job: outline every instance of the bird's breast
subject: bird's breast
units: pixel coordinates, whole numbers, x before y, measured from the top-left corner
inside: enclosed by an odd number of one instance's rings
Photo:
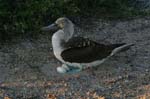
[[[52,45],[54,54],[56,58],[62,62],[63,62],[63,60],[61,56],[62,51],[64,51],[64,47],[62,45],[62,40],[59,36],[58,34],[54,34],[52,37]]]

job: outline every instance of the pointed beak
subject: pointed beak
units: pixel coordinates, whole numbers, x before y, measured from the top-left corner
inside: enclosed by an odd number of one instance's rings
[[[52,24],[41,28],[42,31],[47,31],[45,32],[52,31],[53,32],[58,30],[59,28],[57,24],[54,23]]]

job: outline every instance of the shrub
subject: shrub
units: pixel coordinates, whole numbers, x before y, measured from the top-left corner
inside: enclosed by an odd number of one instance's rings
[[[92,16],[98,13],[101,15],[105,15],[120,16],[124,16],[133,15],[131,7],[128,6],[128,0],[0,0],[0,37],[1,41],[8,40],[14,37],[18,36],[27,37],[25,36],[32,37],[33,37],[37,35],[40,31],[41,26],[55,20],[57,18],[61,16],[65,16],[69,17],[74,16],[85,16],[90,15]]]
[[[22,36],[33,36],[38,35],[35,33],[38,33],[42,24],[47,21],[47,22],[51,21],[60,16],[64,16],[66,14],[76,13],[76,9],[74,5],[68,5],[69,2],[61,0],[1,0],[0,3],[0,34],[1,40],[7,40],[11,38],[19,35]]]

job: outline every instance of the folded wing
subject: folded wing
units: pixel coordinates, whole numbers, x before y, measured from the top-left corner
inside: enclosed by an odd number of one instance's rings
[[[63,59],[64,60],[68,62],[83,63],[87,63],[91,62],[105,58],[110,55],[113,50],[114,49],[125,44],[126,43],[120,44],[114,44],[108,45],[100,44],[87,38],[79,37],[75,37],[71,39],[64,45],[67,49],[62,52],[61,55]]]

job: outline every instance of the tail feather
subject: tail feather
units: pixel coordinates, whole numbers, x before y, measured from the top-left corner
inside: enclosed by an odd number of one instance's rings
[[[112,51],[111,56],[112,56],[117,53],[122,52],[127,50],[132,46],[134,46],[134,44],[124,44],[126,43],[122,44],[120,47],[118,44],[119,47],[117,47]],[[116,45],[116,46],[117,46],[117,45]]]
[[[119,44],[112,44],[112,48],[114,49],[121,46],[125,45],[127,43],[121,43]]]

